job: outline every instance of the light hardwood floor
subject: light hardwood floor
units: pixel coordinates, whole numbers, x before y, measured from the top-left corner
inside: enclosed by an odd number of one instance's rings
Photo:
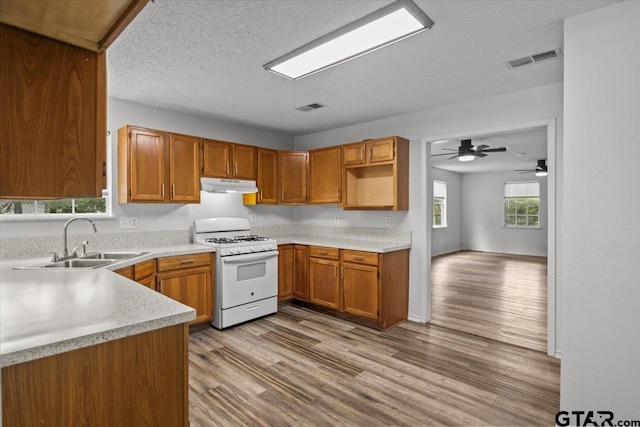
[[[547,257],[541,257],[501,254],[481,252],[463,251],[432,258],[432,323],[437,325],[521,346],[546,352],[547,346]]]
[[[406,322],[387,331],[377,331],[289,304],[276,314],[222,331],[210,328],[190,335],[190,419],[193,426],[403,426],[445,425],[452,426],[513,426],[552,425],[559,406],[559,361],[543,353],[436,326]]]

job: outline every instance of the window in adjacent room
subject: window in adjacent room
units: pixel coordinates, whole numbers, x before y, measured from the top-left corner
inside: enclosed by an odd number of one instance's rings
[[[506,227],[521,227],[540,228],[539,217],[539,207],[540,191],[539,182],[508,182],[504,184],[504,215]]]
[[[433,228],[447,227],[447,211],[446,207],[447,191],[447,182],[434,180],[433,213]]]

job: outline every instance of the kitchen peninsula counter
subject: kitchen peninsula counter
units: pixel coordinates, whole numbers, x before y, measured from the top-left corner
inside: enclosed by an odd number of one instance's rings
[[[90,270],[16,270],[12,268],[44,264],[48,262],[48,258],[37,258],[3,261],[0,265],[0,364],[5,367],[110,341],[170,326],[189,322],[195,318],[195,310],[113,272],[115,270],[153,258],[194,253],[212,252],[214,248],[198,245],[180,245],[163,247],[127,249],[127,252],[149,252],[141,256],[116,262],[101,268]]]

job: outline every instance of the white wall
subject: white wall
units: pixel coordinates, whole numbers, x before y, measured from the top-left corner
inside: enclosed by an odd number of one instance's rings
[[[192,224],[194,219],[216,216],[235,216],[248,217],[250,212],[257,213],[258,222],[254,225],[274,225],[293,222],[293,208],[285,206],[267,209],[262,207],[248,208],[243,205],[241,195],[233,194],[215,194],[201,193],[201,204],[117,204],[117,130],[127,124],[229,141],[278,149],[291,149],[294,141],[291,136],[232,123],[165,110],[113,98],[108,98],[107,127],[111,133],[110,146],[112,207],[114,219],[96,219],[99,232],[104,233],[167,230],[187,230]],[[0,232],[3,237],[24,237],[61,234],[64,220],[43,220],[39,221],[12,221],[0,222]],[[118,218],[121,216],[133,216],[139,218],[139,228],[135,230],[120,230]]]
[[[437,168],[432,168],[432,181],[437,180],[447,182],[447,227],[435,228],[431,228],[431,252],[433,256],[454,252],[461,249],[462,235],[462,214],[463,210],[462,189],[462,175],[458,173],[448,171]]]
[[[486,173],[467,173],[462,176],[462,247],[469,250],[526,255],[547,256],[547,178],[538,178],[533,175],[526,177],[515,172],[505,171]],[[540,228],[534,229],[504,227],[504,182],[540,181]]]
[[[409,306],[409,313],[412,320],[428,320],[430,315],[430,287],[428,273],[430,269],[431,239],[430,228],[430,209],[427,205],[425,194],[429,195],[427,182],[431,182],[428,154],[424,140],[437,136],[462,132],[473,134],[474,130],[555,118],[558,132],[556,146],[559,151],[562,147],[562,83],[557,83],[453,105],[427,110],[312,134],[293,137],[295,149],[310,149],[390,135],[398,135],[410,140],[410,208],[408,212],[366,212],[350,211],[341,213],[341,221],[366,227],[384,227],[385,216],[392,216],[393,227],[412,230],[413,240],[410,260],[411,264]],[[324,225],[333,225],[332,212],[326,208],[302,207],[296,209],[297,220],[302,223],[310,221]],[[558,199],[562,197],[561,182],[558,182]],[[561,165],[557,164],[557,174],[561,173]]]
[[[614,412],[616,420],[640,420],[640,223],[637,218],[640,206],[638,154],[640,123],[640,1],[628,1],[565,20],[565,87],[564,220],[562,224],[564,235],[563,309],[564,317],[561,386],[561,409],[566,410],[609,410]]]

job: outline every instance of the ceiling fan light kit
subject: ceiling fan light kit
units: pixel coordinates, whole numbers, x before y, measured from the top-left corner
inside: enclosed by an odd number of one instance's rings
[[[435,23],[411,0],[399,0],[328,34],[298,48],[264,65],[264,69],[292,80],[296,80],[335,66],[392,44],[409,37],[430,29]]]

